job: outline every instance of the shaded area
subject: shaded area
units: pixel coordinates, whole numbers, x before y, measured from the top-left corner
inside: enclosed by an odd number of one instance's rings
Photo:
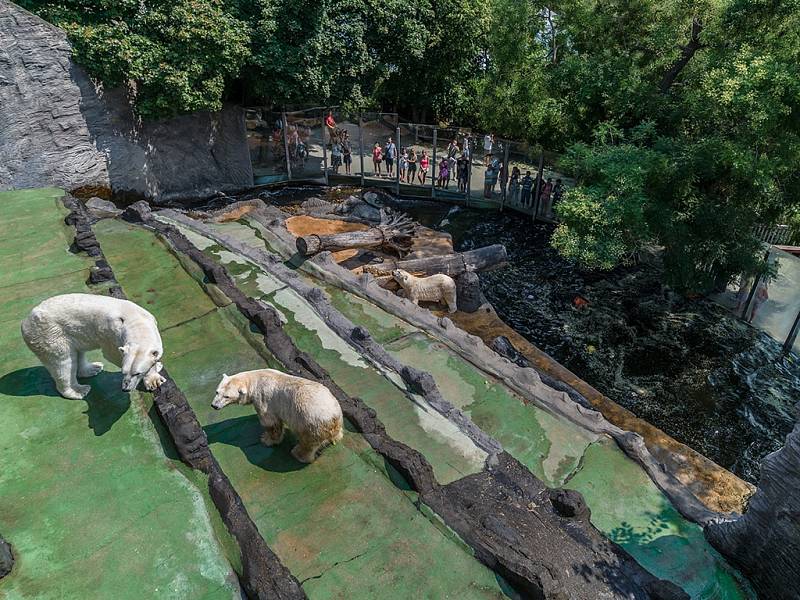
[[[87,404],[85,413],[88,418],[88,426],[96,436],[101,436],[110,430],[115,423],[126,413],[130,405],[130,394],[105,395],[104,391],[121,385],[122,375],[105,371],[90,379],[79,378],[80,383],[92,385],[92,391],[82,400]],[[0,394],[19,397],[52,396],[55,402],[75,402],[61,397],[56,390],[54,382],[45,368],[38,366],[18,370],[4,375],[0,379]]]
[[[164,456],[146,412],[144,396],[122,393],[116,366],[105,364],[109,371],[89,380],[94,389],[85,402],[56,397],[52,381],[19,336],[19,322],[39,301],[59,293],[88,291],[84,283],[91,261],[67,251],[72,235],[62,222],[66,212],[58,201],[61,190],[31,190],[0,194],[0,217],[11,235],[0,238],[0,259],[21,267],[0,270],[3,303],[0,308],[0,418],[4,428],[0,441],[0,532],[13,547],[17,563],[11,573],[0,582],[0,595],[13,598],[100,597],[137,599],[142,597],[231,598],[238,592],[238,583],[216,539],[203,496]],[[36,259],[28,260],[27,251],[40,239],[45,241]]]

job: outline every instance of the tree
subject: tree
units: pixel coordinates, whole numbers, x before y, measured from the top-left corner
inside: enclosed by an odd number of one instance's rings
[[[220,110],[226,83],[237,74],[249,55],[249,30],[247,24],[226,13],[220,0],[177,0],[170,2],[127,0],[68,0],[56,2],[24,0],[21,5],[40,14],[66,31],[72,44],[77,60],[109,87],[130,84],[138,113],[147,117],[158,117],[200,110]]]

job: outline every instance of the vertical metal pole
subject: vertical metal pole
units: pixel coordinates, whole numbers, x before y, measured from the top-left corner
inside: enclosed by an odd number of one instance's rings
[[[469,151],[468,168],[467,179],[465,193],[466,204],[468,207],[470,203],[471,191],[471,182],[473,162],[473,154],[471,140],[471,136],[465,139],[465,147],[467,147]]]
[[[330,109],[327,108],[323,109],[322,126],[322,136],[323,158],[323,165],[325,184],[329,185],[328,165],[327,152],[327,145],[325,141],[325,133],[327,129],[327,126],[325,122],[326,116],[326,112]],[[330,135],[329,134],[329,139],[332,139]]]
[[[400,167],[401,153],[400,146],[401,142],[400,137],[401,133],[399,124],[399,120],[395,132],[395,145],[396,149],[395,156],[395,179],[396,195],[399,196],[400,194]]]
[[[788,354],[792,349],[800,331],[800,310],[799,310],[795,320],[791,329],[786,339],[782,349],[783,353]]]
[[[508,183],[510,182],[510,177],[511,171],[509,162],[510,152],[510,144],[512,143],[506,140],[503,160],[503,168],[505,171],[506,176],[505,178],[506,182],[505,186],[501,190],[502,195],[500,211],[502,214],[507,196]]]
[[[362,189],[363,189],[365,181],[364,172],[364,159],[363,136],[363,125],[362,112],[359,108],[358,126],[359,134],[359,156],[361,172],[360,184]]]
[[[754,296],[763,276],[764,275],[759,274],[754,278],[754,282],[751,288],[744,306],[742,312],[740,316],[741,319],[746,320],[746,315],[747,315]],[[767,263],[769,259],[770,251],[768,248],[764,257],[764,262]]]
[[[432,151],[431,187],[431,197],[435,199],[436,197],[436,178],[437,156],[437,138],[438,128],[433,126]]]
[[[283,132],[283,142],[285,154],[287,173],[288,179],[292,180],[291,162],[289,150],[287,134],[288,130],[288,122],[285,110],[282,112]]]
[[[532,217],[534,221],[535,221],[540,209],[540,196],[543,173],[544,158],[543,149],[540,152],[539,163],[537,176],[534,194],[535,196],[533,204],[534,209]]]

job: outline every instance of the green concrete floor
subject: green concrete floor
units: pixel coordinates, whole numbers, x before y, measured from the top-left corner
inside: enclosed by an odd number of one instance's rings
[[[95,226],[96,234],[116,275],[129,297],[141,303],[158,318],[165,347],[164,363],[185,394],[206,430],[212,450],[244,501],[246,506],[268,543],[300,581],[310,598],[503,598],[503,582],[478,562],[448,529],[416,508],[416,497],[358,434],[347,432],[342,443],[327,449],[314,464],[306,466],[294,461],[289,454],[293,441],[290,436],[278,447],[268,448],[259,443],[260,427],[252,407],[233,406],[217,412],[209,406],[222,374],[277,365],[232,305],[218,310],[168,249],[146,231],[120,222],[104,221]],[[361,397],[371,390],[375,403],[382,392],[390,393],[391,385],[379,389],[376,376],[337,340],[324,333],[312,335],[317,326],[286,290],[274,289],[263,293],[273,295],[295,340],[327,368],[342,369],[332,373],[338,384],[346,388],[361,382]],[[443,457],[439,468],[447,471],[452,454],[432,436],[431,453]],[[399,433],[420,435],[412,420],[408,428],[397,425]],[[270,290],[269,278],[261,277],[261,289]],[[238,274],[245,281],[251,277],[242,271]],[[469,467],[456,462],[460,470]]]
[[[402,362],[427,371],[433,375],[444,397],[467,413],[478,426],[494,437],[513,455],[550,486],[565,486],[581,491],[592,511],[592,522],[611,539],[620,544],[650,571],[683,587],[694,598],[706,600],[747,598],[751,593],[739,581],[736,573],[704,539],[701,528],[683,518],[638,465],[627,457],[610,438],[598,436],[534,406],[526,405],[503,384],[475,367],[448,348],[412,326],[366,301],[315,279],[303,271],[297,271],[308,281],[323,288],[335,307],[354,322],[362,325]],[[242,222],[215,226],[227,234],[256,245],[263,244]],[[229,260],[245,261],[227,252]]]
[[[156,427],[149,417],[150,396],[122,393],[116,366],[89,381],[94,389],[85,401],[64,400],[57,393],[51,379],[21,339],[18,323],[39,301],[60,293],[89,291],[84,283],[91,263],[88,258],[67,252],[72,235],[63,222],[66,211],[58,200],[64,194],[60,190],[48,189],[0,193],[0,218],[5,230],[0,242],[0,376],[0,465],[0,533],[12,544],[17,560],[12,573],[0,582],[0,597],[9,599],[90,598],[238,598],[238,583],[214,533],[222,530],[217,515],[207,510],[207,500],[200,492],[203,481],[192,482],[182,466],[164,455]]]

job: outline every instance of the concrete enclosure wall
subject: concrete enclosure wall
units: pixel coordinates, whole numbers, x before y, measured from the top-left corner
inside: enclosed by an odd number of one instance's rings
[[[85,187],[91,193],[101,193],[105,190],[156,199],[192,193],[201,193],[252,185],[253,179],[242,108],[227,105],[220,113],[202,112],[163,120],[143,122],[132,113],[129,93],[125,90],[103,90],[71,58],[71,48],[64,32],[6,0],[0,0],[0,190],[49,186],[63,187],[72,190]]]

